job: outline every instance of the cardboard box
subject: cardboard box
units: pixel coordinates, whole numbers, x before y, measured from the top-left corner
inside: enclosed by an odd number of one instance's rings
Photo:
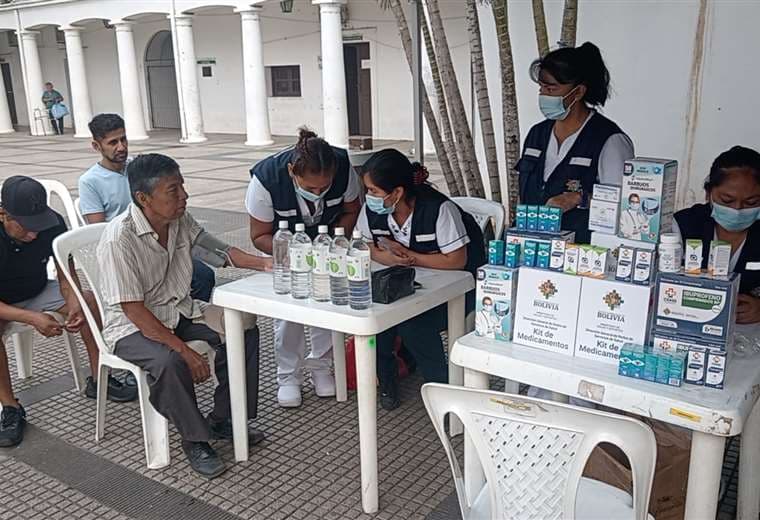
[[[608,249],[610,253],[608,260],[608,275],[615,277],[620,247],[628,247],[634,249],[639,249],[651,251],[655,251],[656,245],[651,243],[627,239],[614,235],[597,232],[592,232],[591,239],[591,244],[595,246],[604,247]],[[631,270],[631,282],[633,272]]]
[[[523,245],[523,254],[522,265],[530,267],[535,267],[537,260],[537,243],[531,240],[527,240]]]
[[[475,331],[476,335],[504,341],[510,341],[511,337],[517,288],[518,270],[500,266],[492,266],[488,265],[477,269],[476,292],[476,310]]]
[[[712,388],[722,389],[724,387],[727,357],[725,351],[707,350],[707,361],[706,365],[704,386]]]
[[[623,174],[620,207],[619,234],[625,238],[657,243],[661,233],[671,231],[673,214],[675,203],[677,172],[677,161],[665,159],[636,158],[625,162]]]
[[[654,272],[654,259],[655,255],[653,251],[640,250],[636,250],[634,258],[634,266],[632,283],[636,284],[645,285],[650,285]]]
[[[687,239],[685,242],[685,247],[684,260],[685,268],[684,270],[686,274],[700,275],[702,271],[703,251],[703,244],[701,239]]]
[[[565,240],[561,239],[556,239],[551,241],[550,261],[549,268],[556,271],[563,271],[565,254],[567,244]]]
[[[648,328],[651,287],[635,285],[616,281],[585,278],[582,282],[581,294],[582,310],[578,317],[575,356],[599,361],[611,364],[617,364],[621,347],[627,344],[644,344],[646,340],[646,332]]]
[[[549,222],[547,231],[554,233],[561,233],[562,209],[557,207],[549,207],[548,216]]]
[[[619,203],[593,199],[590,201],[589,220],[588,227],[590,230],[613,235],[617,233],[619,218]]]
[[[593,246],[593,262],[591,272],[589,276],[601,279],[605,278],[608,273],[608,259],[610,256],[609,252],[606,248]]]
[[[592,200],[597,200],[602,201],[619,203],[620,199],[621,189],[619,186],[599,184],[595,184],[593,189]]]
[[[635,258],[635,249],[625,246],[620,246],[618,249],[617,261],[615,277],[616,280],[629,283],[633,281],[633,270]]]
[[[728,276],[731,256],[731,247],[730,243],[718,240],[713,240],[710,245],[710,249],[708,263],[708,275],[716,277],[723,277]]]
[[[571,356],[575,353],[575,343],[582,278],[558,272],[521,267],[520,272],[520,282],[518,286],[514,336],[514,342]]]
[[[579,252],[577,274],[581,276],[590,276],[591,274],[595,256],[594,246],[586,244],[582,244],[578,246]]]
[[[490,240],[488,244],[488,263],[491,265],[504,265],[505,245],[503,240]]]
[[[716,279],[705,276],[691,276],[674,273],[659,273],[657,277],[657,295],[655,301],[654,324],[655,331],[680,337],[695,337],[729,346],[733,345],[733,334],[736,317],[736,310],[739,282],[739,277],[735,272],[725,279]]]
[[[516,220],[515,225],[518,230],[527,230],[527,205],[516,205]]]
[[[672,354],[671,353],[668,385],[673,386],[680,387],[685,378],[686,362],[687,352],[677,352]]]
[[[529,231],[537,231],[538,227],[538,213],[539,207],[534,205],[528,205],[527,208],[527,218],[526,229]]]
[[[684,382],[696,385],[703,386],[705,381],[705,377],[707,349],[696,347],[688,351],[686,365],[686,373]]]
[[[538,213],[538,223],[537,230],[540,232],[549,232],[550,228],[549,207],[545,206],[539,206]]]
[[[504,266],[511,268],[515,268],[519,267],[520,263],[521,251],[520,244],[510,243],[506,244],[505,259]]]
[[[530,240],[539,243],[544,242],[550,244],[552,240],[558,239],[562,239],[569,243],[574,241],[575,233],[571,231],[562,231],[558,233],[545,233],[522,231],[515,228],[508,228],[505,233],[505,240],[507,244],[512,243],[520,244],[521,248],[522,256],[520,260],[521,265],[524,265],[524,259],[525,241]]]
[[[638,344],[628,343],[622,346],[619,351],[618,370],[619,375],[635,378],[641,378],[643,366],[643,361],[639,361],[644,354],[644,346]]]
[[[723,350],[723,344],[718,342],[710,341],[706,341],[702,339],[685,336],[678,336],[657,331],[654,331],[652,337],[653,348],[670,353],[685,353],[694,348],[700,349],[719,350]]]
[[[576,275],[577,273],[579,257],[579,253],[580,251],[578,245],[574,244],[567,244],[565,252],[564,265],[563,269],[565,273],[572,275]]]
[[[547,244],[542,242],[543,243],[537,244],[536,267],[544,269],[548,269],[550,264],[551,247],[551,243]]]

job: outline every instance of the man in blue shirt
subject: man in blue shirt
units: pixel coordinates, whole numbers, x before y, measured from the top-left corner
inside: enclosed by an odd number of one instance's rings
[[[93,137],[92,147],[101,154],[101,160],[85,172],[79,179],[80,212],[87,223],[109,222],[128,208],[131,198],[126,171],[126,167],[129,162],[128,151],[128,143],[123,119],[118,114],[99,114],[88,124]],[[215,284],[215,276],[213,270],[199,260],[194,258],[191,296],[195,299],[209,301]]]

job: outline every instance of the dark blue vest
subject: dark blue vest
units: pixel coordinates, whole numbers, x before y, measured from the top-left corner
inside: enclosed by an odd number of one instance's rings
[[[273,233],[277,230],[278,222],[283,219],[288,221],[291,232],[295,231],[295,224],[304,222],[302,214],[298,204],[296,191],[286,165],[294,161],[294,147],[291,146],[255,164],[250,171],[251,177],[256,176],[270,194],[275,215],[273,222]],[[330,188],[323,198],[323,212],[319,221],[313,225],[306,227],[306,233],[313,239],[317,236],[319,225],[333,225],[335,221],[343,212],[344,196],[348,186],[350,164],[346,150],[339,148],[333,147],[336,156],[337,166],[335,177]]]
[[[409,249],[421,253],[439,253],[441,249],[436,236],[436,226],[441,205],[451,199],[430,187],[423,187],[415,200],[415,205],[411,224]],[[486,263],[485,245],[481,229],[472,216],[457,206],[460,211],[470,241],[467,245],[467,262],[464,270],[475,274],[477,268]],[[365,206],[369,226],[375,244],[381,236],[392,237],[388,222],[388,216],[375,213]],[[430,240],[419,240],[423,238],[436,237]]]
[[[710,242],[714,239],[716,222],[711,215],[711,206],[707,204],[697,204],[689,208],[684,209],[675,213],[674,217],[679,227],[683,240],[690,239],[701,239],[703,244],[703,252],[702,269],[707,268],[709,258]],[[747,262],[760,263],[760,222],[755,222],[749,229],[745,243],[740,254],[734,271],[741,274],[740,285],[740,293],[749,294],[760,298],[760,270],[746,270]]]
[[[610,136],[623,132],[615,123],[596,112],[588,121],[565,157],[552,173],[546,183],[543,178],[546,152],[555,121],[546,120],[532,127],[525,141],[522,156],[515,167],[519,173],[519,195],[521,204],[542,205],[550,198],[568,191],[581,191],[588,196],[592,194],[594,184],[599,182],[598,177],[599,156],[605,143]],[[577,243],[586,243],[591,239],[588,228],[589,210],[576,208],[563,214],[562,229],[575,231]]]

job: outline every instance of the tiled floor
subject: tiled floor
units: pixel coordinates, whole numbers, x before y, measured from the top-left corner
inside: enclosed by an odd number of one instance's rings
[[[380,472],[380,512],[375,516],[363,515],[360,501],[358,431],[355,393],[351,391],[346,404],[316,397],[307,381],[302,408],[285,410],[277,406],[271,321],[260,320],[261,338],[260,416],[252,423],[269,434],[264,444],[252,449],[249,462],[234,464],[221,478],[210,482],[196,476],[184,461],[177,434],[171,431],[171,465],[163,470],[146,469],[138,405],[109,403],[105,440],[94,443],[94,403],[73,390],[65,351],[58,340],[37,339],[33,377],[22,381],[15,378],[15,361],[10,354],[14,388],[26,404],[31,427],[21,448],[0,451],[0,519],[76,519],[286,519],[459,519],[449,466],[419,398],[419,377],[403,381],[403,407],[391,413],[378,410],[378,441]],[[191,211],[205,227],[233,245],[250,248],[243,202],[251,164],[293,140],[284,138],[265,150],[244,147],[241,136],[215,135],[204,145],[186,146],[177,144],[174,132],[157,132],[147,141],[131,146],[131,154],[153,151],[171,154],[181,165],[191,196]],[[98,159],[87,143],[69,136],[36,138],[18,134],[0,137],[0,181],[16,173],[60,180],[76,194],[76,180],[83,170]],[[738,442],[733,444],[727,457],[726,478],[734,477],[719,517],[732,519],[735,509],[735,465]],[[198,398],[203,412],[211,408],[211,385],[198,386]],[[245,275],[238,269],[221,269],[216,273],[220,282]],[[225,460],[234,460],[230,444],[216,444]],[[432,164],[433,182],[443,185]],[[404,151],[410,143],[395,143]]]

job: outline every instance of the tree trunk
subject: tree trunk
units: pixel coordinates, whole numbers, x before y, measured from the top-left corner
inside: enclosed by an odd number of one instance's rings
[[[431,30],[443,82],[444,89],[456,132],[456,143],[459,151],[463,174],[468,190],[469,195],[475,197],[484,197],[484,190],[470,129],[444,29],[443,21],[438,6],[438,0],[427,0],[428,13],[430,18]]]
[[[450,196],[467,195],[463,188],[464,184],[460,173],[457,179],[453,170],[449,159],[448,148],[444,143],[426,90],[423,84],[423,112],[436,152]],[[410,33],[400,0],[390,0],[390,7],[396,19],[403,47],[410,70],[412,73],[412,42]]]
[[[565,0],[563,14],[561,34],[561,41],[565,46],[576,47],[577,15],[577,6],[578,0]]]
[[[520,155],[520,135],[515,82],[514,66],[508,24],[507,0],[493,0],[492,5],[498,41],[502,83],[502,99],[504,132],[505,161],[508,192],[508,218],[513,220],[517,203],[519,190],[518,175],[515,167]]]
[[[539,58],[545,56],[549,51],[548,36],[544,9],[543,0],[532,0],[533,16]]]
[[[501,202],[501,186],[499,174],[497,151],[486,75],[485,70],[476,0],[467,0],[467,14],[469,30],[474,88],[474,93],[476,97],[480,122],[491,195],[492,200]]]
[[[443,83],[427,21],[424,17],[421,20],[421,26],[423,35],[435,91],[435,95],[438,102],[438,113],[440,118],[444,142],[446,145],[446,149],[451,151],[449,158],[459,191],[466,196],[467,192],[463,177],[457,152],[457,146],[452,129],[451,118],[449,112],[443,87]]]

